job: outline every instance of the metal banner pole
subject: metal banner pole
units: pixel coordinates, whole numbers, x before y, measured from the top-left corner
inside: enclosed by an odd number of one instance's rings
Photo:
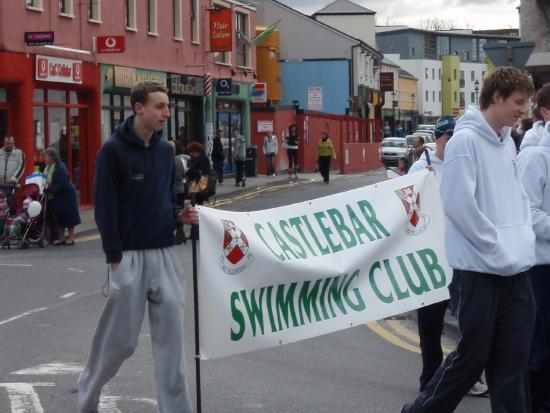
[[[194,302],[194,316],[195,338],[195,357],[196,379],[196,395],[197,413],[202,413],[201,388],[200,342],[199,327],[199,307],[198,284],[198,268],[197,251],[198,225],[192,225],[191,233],[192,239],[193,276]],[[194,208],[196,204],[196,193],[191,193],[191,202]]]

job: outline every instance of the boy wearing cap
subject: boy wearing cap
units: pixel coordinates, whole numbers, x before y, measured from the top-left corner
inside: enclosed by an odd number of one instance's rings
[[[527,369],[535,313],[532,293],[527,273],[534,263],[534,234],[532,229],[529,203],[519,178],[515,146],[510,136],[510,128],[522,115],[533,88],[531,80],[518,70],[508,67],[497,69],[485,79],[480,97],[480,109],[471,106],[457,122],[452,139],[447,146],[440,190],[446,219],[445,242],[447,258],[454,271],[450,289],[453,306],[456,310],[459,323],[460,340],[455,351],[450,354],[415,401],[403,407],[402,412],[450,413],[454,411],[462,398],[474,384],[484,369],[491,394],[491,408],[493,412],[528,412]]]

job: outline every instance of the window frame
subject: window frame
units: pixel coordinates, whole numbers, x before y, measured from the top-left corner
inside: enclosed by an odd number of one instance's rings
[[[44,12],[43,5],[43,0],[30,0],[33,4],[28,4],[27,2],[28,0],[26,0],[26,9],[34,11]]]
[[[101,16],[101,0],[88,0],[88,22],[95,23],[102,23]],[[90,17],[90,13],[91,11],[92,15]]]
[[[182,0],[173,0],[172,4],[173,20],[173,39],[179,41],[183,41],[182,18]]]
[[[239,54],[237,50],[239,45],[238,41],[235,50],[235,65],[240,68],[251,68],[251,48],[246,42],[241,46],[244,46],[245,53],[244,57],[245,59],[244,64],[239,64]],[[243,10],[235,10],[235,36],[239,26],[239,16],[244,16],[244,22],[246,31],[243,32],[244,35],[250,38],[250,29],[251,31],[250,22],[250,13],[248,13]]]
[[[125,29],[129,31],[138,32],[137,23],[137,19],[136,0],[125,0]]]
[[[191,15],[191,26],[190,24],[191,32],[191,43],[195,45],[200,45],[200,5],[199,0],[190,0],[191,11],[190,9]]]
[[[147,0],[147,34],[151,36],[158,36],[158,9],[157,0]]]
[[[58,15],[62,17],[70,18],[74,18],[75,17],[74,12],[74,4],[73,0],[58,0],[59,11]],[[61,9],[62,3],[65,9],[67,10],[61,12]]]

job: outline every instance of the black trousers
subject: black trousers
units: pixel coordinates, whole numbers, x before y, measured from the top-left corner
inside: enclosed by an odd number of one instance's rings
[[[550,300],[550,265],[543,265],[533,267],[529,274],[535,297],[537,312],[530,361],[530,378],[532,410],[533,413],[545,413],[550,412]]]
[[[245,161],[235,161],[236,172],[235,179],[235,183],[238,184],[246,179],[245,174]]]
[[[331,156],[319,156],[318,160],[319,166],[319,171],[321,175],[323,178],[324,182],[329,182],[330,167],[331,161]]]
[[[534,325],[535,309],[533,295],[527,272],[511,276],[502,276],[455,270],[450,288],[452,303],[457,312],[461,337],[456,350],[448,356],[424,390],[414,402],[404,406],[401,412],[448,413],[453,412],[463,397],[478,379],[484,368],[491,397],[491,408],[493,413],[526,413],[530,411],[530,405],[528,391],[528,362]]]
[[[218,183],[223,183],[224,173],[223,168],[224,168],[223,164],[223,160],[222,162],[214,162],[213,165],[214,170],[216,173],[218,179]]]
[[[425,307],[419,308],[417,312],[418,320],[418,328],[420,340],[420,344],[423,366],[422,372],[420,376],[420,391],[423,391],[443,361],[443,353],[441,343],[441,338],[443,331],[445,314],[448,307],[449,300],[445,300]]]
[[[287,149],[287,153],[289,165],[288,166],[289,170],[289,174],[292,172],[296,172],[296,170],[298,166],[298,150],[296,149]]]

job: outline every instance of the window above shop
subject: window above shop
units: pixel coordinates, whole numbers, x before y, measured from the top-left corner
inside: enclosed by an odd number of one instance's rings
[[[37,11],[44,11],[43,8],[43,0],[26,0],[26,5],[27,9]]]
[[[250,37],[249,22],[249,15],[241,12],[236,12],[236,36],[237,40],[236,51],[236,65],[242,67],[249,67],[249,51],[250,47],[247,41]]]
[[[199,5],[198,0],[191,0],[191,26],[192,34],[191,32],[192,40],[192,44],[200,44],[199,24],[200,26],[199,20],[200,22],[199,15]]]
[[[157,23],[157,0],[147,0],[147,31],[149,35],[158,36]]]
[[[88,21],[94,23],[101,23],[101,0],[88,0]]]
[[[59,0],[59,14],[60,16],[73,18],[75,17],[74,15],[73,0]]]
[[[125,0],[125,24],[126,30],[133,31],[137,31],[136,16],[136,0]]]
[[[173,0],[173,36],[175,40],[182,40],[182,0]]]

